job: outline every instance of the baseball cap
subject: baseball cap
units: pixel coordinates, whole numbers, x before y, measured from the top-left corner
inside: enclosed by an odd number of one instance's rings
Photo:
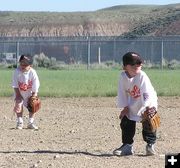
[[[26,55],[21,55],[19,61],[19,63],[22,63],[27,65],[31,65],[33,63],[32,56],[28,54]]]
[[[125,54],[122,59],[123,59],[123,64],[124,66],[129,65],[139,65],[143,63],[143,61],[139,54],[134,52],[129,52]]]

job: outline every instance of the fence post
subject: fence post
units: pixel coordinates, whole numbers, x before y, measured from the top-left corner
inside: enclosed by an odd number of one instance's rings
[[[113,48],[113,64],[115,62],[116,54],[116,39],[114,37]]]
[[[99,45],[98,52],[98,64],[101,64],[101,47]]]
[[[16,68],[18,66],[18,62],[19,50],[19,41],[17,41],[16,44]]]
[[[91,46],[90,41],[90,36],[87,36],[88,46],[88,53],[87,57],[88,55],[87,62],[87,69],[89,69],[90,65],[90,44]]]
[[[161,69],[163,69],[164,56],[163,49],[164,51],[164,43],[162,38],[161,47]]]

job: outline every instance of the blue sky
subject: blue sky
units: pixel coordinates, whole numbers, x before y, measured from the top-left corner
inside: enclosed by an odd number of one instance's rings
[[[180,0],[150,0],[150,3],[145,0],[0,0],[0,11],[48,11],[65,12],[84,11],[94,11],[100,9],[117,5],[139,4],[150,4],[163,5],[176,3],[180,3]]]

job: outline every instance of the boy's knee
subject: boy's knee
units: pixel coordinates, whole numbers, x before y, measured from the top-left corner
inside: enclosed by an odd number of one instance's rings
[[[16,101],[14,107],[13,111],[16,113],[21,113],[23,109],[23,101]]]

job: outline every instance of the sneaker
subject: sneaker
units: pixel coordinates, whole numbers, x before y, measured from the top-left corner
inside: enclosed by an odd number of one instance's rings
[[[133,145],[129,144],[124,144],[119,148],[114,150],[113,153],[114,155],[118,156],[133,155],[134,151],[133,153]]]
[[[155,155],[156,153],[154,147],[154,145],[152,144],[147,144],[146,147],[146,155],[151,156],[151,155]]]
[[[16,129],[23,129],[23,123],[21,122],[17,122]]]
[[[29,129],[33,129],[38,130],[38,127],[33,123],[29,123],[27,127]]]

